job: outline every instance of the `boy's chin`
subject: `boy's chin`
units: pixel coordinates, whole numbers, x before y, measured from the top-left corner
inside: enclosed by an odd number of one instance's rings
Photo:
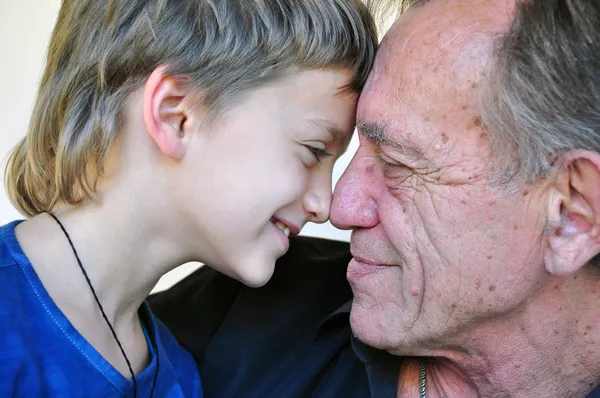
[[[237,275],[233,277],[250,287],[256,288],[265,285],[271,278],[273,274],[275,266],[276,258],[264,258],[262,259],[253,259],[250,261],[244,261],[244,264],[238,264],[236,268]]]

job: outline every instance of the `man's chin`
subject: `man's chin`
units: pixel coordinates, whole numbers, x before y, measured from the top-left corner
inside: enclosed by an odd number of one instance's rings
[[[350,324],[354,335],[362,342],[372,347],[386,351],[393,348],[393,344],[390,340],[391,335],[388,325],[385,324],[385,317],[381,310],[371,307],[365,307],[353,302],[352,309],[350,315]]]

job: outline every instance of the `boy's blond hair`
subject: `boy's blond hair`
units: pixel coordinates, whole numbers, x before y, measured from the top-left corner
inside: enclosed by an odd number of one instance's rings
[[[168,65],[168,75],[185,77],[199,93],[199,99],[210,111],[211,118],[233,104],[240,93],[282,77],[296,69],[338,68],[351,70],[353,78],[346,89],[358,92],[365,81],[374,57],[377,38],[374,22],[365,5],[357,0],[63,0],[48,50],[47,60],[27,134],[10,155],[5,173],[6,190],[11,201],[23,213],[30,216],[52,210],[57,203],[75,204],[94,197],[96,184],[103,171],[104,161],[123,124],[122,108],[130,94],[142,85],[157,66]]]

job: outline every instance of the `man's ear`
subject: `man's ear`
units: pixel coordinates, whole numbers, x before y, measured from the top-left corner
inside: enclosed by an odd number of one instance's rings
[[[550,273],[558,275],[567,275],[575,272],[588,263],[600,250],[600,155],[594,152],[581,150],[569,152],[558,158],[556,163],[558,170],[552,187],[554,191],[549,203],[549,208],[547,224],[547,238],[549,243],[545,256],[546,268]]]
[[[184,156],[190,134],[190,123],[187,123],[190,116],[189,97],[190,92],[183,80],[166,74],[166,66],[161,66],[154,70],[144,85],[143,104],[144,121],[146,130],[163,154],[174,160],[179,160]]]

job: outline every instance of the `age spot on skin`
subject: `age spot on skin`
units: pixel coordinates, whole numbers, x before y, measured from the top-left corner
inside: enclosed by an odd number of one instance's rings
[[[468,123],[467,122],[466,129],[468,130],[472,130],[472,129],[481,127],[481,122],[480,118],[476,116]]]

